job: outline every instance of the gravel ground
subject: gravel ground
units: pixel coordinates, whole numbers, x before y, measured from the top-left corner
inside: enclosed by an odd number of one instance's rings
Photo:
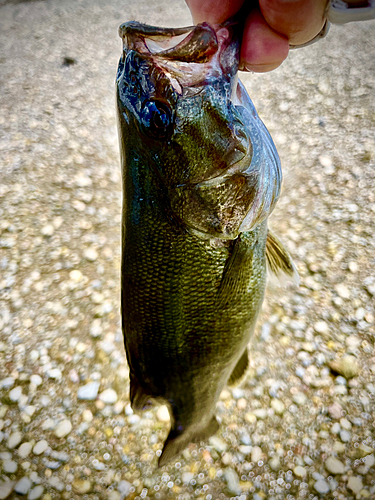
[[[209,500],[230,498],[262,500],[297,499],[375,499],[375,268],[375,22],[333,27],[327,39],[308,48],[295,51],[279,70],[266,75],[245,75],[243,79],[256,106],[278,146],[284,169],[283,194],[270,223],[294,257],[302,279],[299,289],[269,289],[253,347],[249,377],[240,387],[224,390],[216,411],[222,423],[219,433],[200,447],[192,445],[182,453],[180,461],[158,470],[155,463],[169,426],[165,406],[135,416],[129,407],[128,377],[119,318],[119,285],[121,192],[114,98],[114,79],[121,46],[116,27],[125,20],[136,19],[152,24],[174,26],[190,24],[190,17],[183,1],[51,0],[25,3],[7,3],[0,8],[1,155],[0,188],[0,500],[6,498],[121,499],[171,498]]]

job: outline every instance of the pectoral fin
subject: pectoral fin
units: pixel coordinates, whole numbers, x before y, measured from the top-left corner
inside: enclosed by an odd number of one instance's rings
[[[238,384],[244,376],[248,367],[249,363],[249,360],[248,351],[246,347],[245,351],[237,363],[228,381],[228,385],[232,386],[230,385]]]
[[[279,240],[277,239],[275,235],[268,231],[266,243],[266,259],[269,278],[271,282],[280,286],[285,286],[286,282],[292,282],[298,285],[299,283],[299,276],[296,268],[290,255]]]

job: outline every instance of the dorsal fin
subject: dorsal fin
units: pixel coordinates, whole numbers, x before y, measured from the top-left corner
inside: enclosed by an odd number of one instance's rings
[[[299,282],[299,277],[298,272],[289,253],[275,235],[269,231],[268,232],[266,243],[266,260],[269,280],[274,284],[281,286],[285,286],[286,282],[292,282],[298,286]]]

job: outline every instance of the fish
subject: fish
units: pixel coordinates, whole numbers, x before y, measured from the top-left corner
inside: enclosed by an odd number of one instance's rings
[[[171,426],[158,461],[159,467],[167,464],[191,443],[204,441],[218,431],[219,425],[215,415],[215,406],[225,385],[234,385],[244,378],[249,362],[248,346],[264,299],[267,270],[277,278],[297,276],[291,256],[268,228],[267,221],[279,198],[282,176],[280,162],[274,143],[238,76],[240,42],[235,22],[220,25],[200,24],[184,28],[160,28],[132,21],[120,25],[119,32],[124,44],[116,79],[116,94],[123,191],[122,222],[121,297],[122,328],[130,376],[130,401],[134,412],[146,409],[153,404],[167,404]]]

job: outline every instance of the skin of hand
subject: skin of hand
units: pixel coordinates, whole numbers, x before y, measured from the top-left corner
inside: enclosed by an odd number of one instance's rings
[[[325,21],[324,15],[326,10],[328,0],[259,0],[259,3],[251,0],[185,0],[192,14],[195,23],[207,22],[214,24],[221,23],[236,14],[243,5],[248,3],[249,7],[244,29],[240,58],[240,69],[256,72],[266,72],[277,68],[287,57],[289,50],[289,45],[301,45],[314,38],[323,28]]]

